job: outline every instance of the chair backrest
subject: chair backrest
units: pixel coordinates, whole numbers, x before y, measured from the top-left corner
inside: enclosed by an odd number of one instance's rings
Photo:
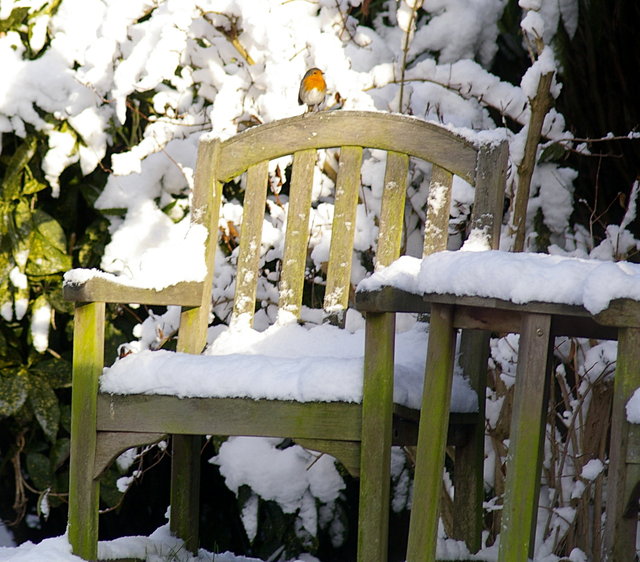
[[[373,112],[331,111],[305,115],[254,127],[223,141],[205,135],[200,142],[192,203],[192,220],[208,227],[210,234],[206,257],[210,265],[207,285],[211,287],[223,184],[246,173],[242,224],[237,256],[237,269],[232,321],[253,321],[259,270],[263,222],[269,181],[269,161],[288,155],[293,155],[284,246],[279,277],[279,309],[296,317],[300,315],[307,258],[313,179],[319,149],[339,149],[337,176],[335,180],[334,213],[323,307],[329,317],[341,319],[349,304],[352,260],[357,209],[360,193],[363,150],[369,148],[387,151],[375,266],[386,266],[402,254],[404,219],[410,157],[433,163],[424,230],[424,255],[446,248],[452,180],[457,175],[475,187],[472,227],[484,230],[491,247],[497,247],[502,216],[507,151],[506,142],[478,142],[471,134],[464,136],[438,125],[402,115]],[[205,332],[211,294],[204,296],[201,311],[186,310],[183,315],[179,349],[199,351],[205,342],[191,331]]]

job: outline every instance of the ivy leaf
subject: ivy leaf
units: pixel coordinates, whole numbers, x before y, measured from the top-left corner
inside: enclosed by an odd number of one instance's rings
[[[21,369],[16,370],[10,369],[4,369],[0,374],[0,416],[10,416],[16,413],[24,404],[29,392],[29,382],[25,372]]]
[[[37,147],[37,137],[31,136],[19,147],[11,157],[7,165],[7,172],[1,186],[2,188],[1,192],[2,198],[6,200],[19,198],[21,191],[21,187],[22,173],[34,155]],[[2,23],[8,20],[0,20],[0,31],[2,31]],[[18,10],[14,10],[11,16]]]
[[[24,183],[22,189],[22,193],[26,195],[35,193],[41,191],[47,187],[47,185],[41,182],[36,179],[29,173],[29,177]]]
[[[50,458],[50,462],[51,466],[54,471],[58,469],[69,457],[70,451],[70,439],[65,437],[57,440],[51,449]]]
[[[120,492],[117,486],[117,481],[120,476],[116,468],[112,465],[109,470],[104,473],[100,479],[100,499],[109,507],[113,507],[122,501],[122,492]]]
[[[50,385],[39,377],[31,377],[31,383],[29,391],[29,401],[32,407],[37,420],[49,440],[55,442],[60,420],[60,412],[57,397]]]
[[[47,358],[38,361],[33,364],[30,369],[31,373],[44,380],[44,384],[48,384],[52,389],[61,388],[67,388],[71,386],[71,364],[67,361],[63,359],[53,358]]]
[[[66,238],[60,224],[50,216],[42,211],[36,210],[34,214],[34,222],[35,226],[32,236],[28,262],[27,261],[26,274],[36,276],[43,276],[65,271],[71,268],[71,258],[66,252]]]
[[[48,457],[41,453],[35,452],[31,452],[26,455],[26,464],[27,472],[35,487],[40,490],[44,490],[50,487],[52,479],[51,463]]]

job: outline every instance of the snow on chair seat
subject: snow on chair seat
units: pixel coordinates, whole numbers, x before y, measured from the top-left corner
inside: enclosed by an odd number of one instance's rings
[[[330,325],[321,325],[308,328],[295,324],[273,325],[263,332],[250,329],[227,329],[218,336],[202,355],[148,350],[126,356],[105,370],[100,380],[100,391],[112,394],[155,394],[194,398],[208,397],[331,402],[336,401],[362,403],[364,330],[352,332]],[[419,409],[423,383],[427,340],[426,324],[417,323],[411,328],[397,334],[394,373],[394,402],[408,408]],[[461,413],[477,412],[478,407],[477,396],[461,373],[454,377],[451,411]]]

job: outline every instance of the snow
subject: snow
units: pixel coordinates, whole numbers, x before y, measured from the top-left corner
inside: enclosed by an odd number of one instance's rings
[[[606,309],[612,300],[625,298],[640,300],[640,265],[629,262],[614,262],[546,254],[505,252],[497,250],[479,251],[446,251],[435,253],[421,260],[407,256],[402,257],[387,268],[374,274],[360,283],[357,289],[371,291],[389,285],[414,293],[433,293],[475,296],[500,299],[518,304],[536,301],[581,306],[594,315]]]
[[[152,230],[144,237],[140,235],[129,242],[129,247],[144,246],[135,264],[131,263],[116,275],[96,269],[74,269],[64,273],[64,283],[71,286],[85,283],[92,278],[100,278],[132,287],[149,288],[160,290],[180,282],[203,281],[207,271],[204,253],[208,232],[204,226],[192,223],[186,218],[179,223],[161,233]],[[150,224],[156,219],[162,222],[170,221],[167,216],[144,205],[142,209],[148,209],[151,213],[146,217]],[[171,262],[171,267],[166,266]]]
[[[187,553],[182,542],[171,535],[167,524],[159,528],[148,537],[137,536],[120,538],[110,541],[99,542],[98,549],[98,557],[102,560],[114,560],[128,558],[143,559],[149,562],[159,562],[169,559],[179,562],[260,562],[258,559],[235,555],[231,553],[212,554],[200,548],[198,555],[193,556]],[[37,544],[27,542],[15,547],[0,546],[0,560],[11,562],[40,562],[47,560],[58,562],[81,562],[81,558],[73,555],[66,534],[58,537],[45,539]]]
[[[145,350],[125,356],[106,369],[99,382],[102,392],[117,394],[142,393],[176,395],[182,397],[236,397],[308,401],[342,401],[360,403],[362,398],[364,330],[360,329],[352,332],[328,324],[307,328],[294,323],[275,324],[261,332],[245,326],[224,328],[201,355]],[[424,324],[416,323],[412,328],[397,334],[394,399],[398,403],[416,409],[420,407],[428,333]],[[451,410],[459,412],[477,411],[477,396],[461,373],[454,376]]]
[[[631,397],[628,401],[625,407],[626,408],[627,420],[631,423],[640,424],[640,388],[636,389]]]

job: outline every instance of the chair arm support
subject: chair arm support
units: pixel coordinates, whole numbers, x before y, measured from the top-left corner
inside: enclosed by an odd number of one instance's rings
[[[132,303],[150,305],[160,305],[199,306],[202,301],[203,282],[190,281],[180,282],[158,290],[151,288],[138,287],[119,282],[115,277],[111,278],[99,276],[95,276],[82,280],[65,280],[63,287],[63,295],[66,300],[76,302]]]

